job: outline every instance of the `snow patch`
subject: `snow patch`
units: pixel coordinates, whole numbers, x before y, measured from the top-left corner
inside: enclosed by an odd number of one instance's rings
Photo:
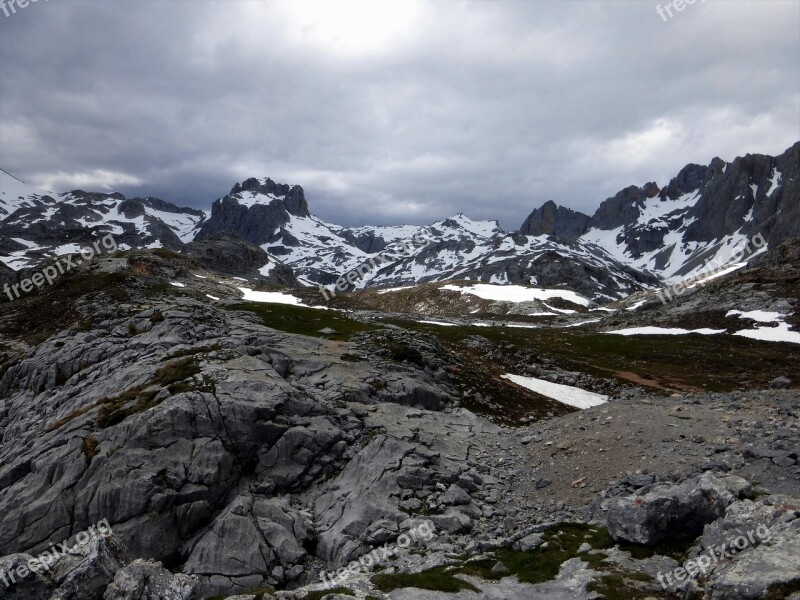
[[[460,292],[462,294],[471,294],[487,300],[511,302],[528,302],[538,300],[548,300],[554,298],[559,298],[581,306],[588,306],[590,301],[574,292],[565,290],[535,288],[513,285],[502,285],[476,284],[468,287],[462,287],[455,285],[445,285],[441,289]]]
[[[783,342],[800,344],[800,332],[791,331],[791,326],[784,322],[780,322],[777,327],[763,327],[750,330],[744,330],[734,333],[734,335],[762,341]]]
[[[283,304],[292,305],[302,305],[301,300],[294,296],[280,292],[267,292],[255,291],[251,289],[242,287],[236,288],[244,295],[243,300],[261,303]]]
[[[506,374],[501,377],[522,387],[565,404],[581,409],[589,408],[605,404],[608,400],[608,396],[587,391],[580,388],[550,382],[537,378]]]
[[[718,330],[704,328],[692,330],[688,330],[679,328],[664,328],[652,326],[646,327],[631,328],[620,330],[603,332],[609,334],[613,334],[626,336],[639,335],[685,335],[695,333],[705,335],[710,335],[724,333],[726,329]]]

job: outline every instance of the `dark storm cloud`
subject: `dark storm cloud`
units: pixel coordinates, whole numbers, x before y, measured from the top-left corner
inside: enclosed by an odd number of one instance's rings
[[[246,176],[263,176],[304,186],[315,214],[344,224],[427,222],[462,211],[474,218],[499,218],[506,228],[516,227],[533,208],[550,199],[586,212],[625,185],[655,180],[662,184],[688,161],[706,163],[715,155],[729,160],[747,152],[779,153],[800,137],[800,3],[791,0],[765,1],[698,0],[665,23],[656,12],[657,1],[482,2],[298,2],[155,0],[40,0],[6,18],[0,9],[0,54],[3,58],[0,86],[0,167],[50,189],[117,189],[129,194],[149,194],[204,208]]]

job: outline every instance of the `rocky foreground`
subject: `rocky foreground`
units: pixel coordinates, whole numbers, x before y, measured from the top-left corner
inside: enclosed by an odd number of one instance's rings
[[[0,599],[174,599],[205,598],[452,599],[667,598],[756,599],[800,597],[800,391],[789,389],[711,394],[648,395],[641,389],[563,372],[544,357],[523,356],[529,372],[602,390],[611,396],[609,404],[573,413],[529,394],[531,416],[508,426],[499,403],[478,415],[466,409],[465,364],[430,335],[360,324],[346,342],[334,335],[302,336],[267,327],[257,314],[189,295],[170,294],[146,281],[118,297],[85,281],[74,302],[75,322],[38,338],[3,339],[8,360],[0,367],[0,556]],[[75,277],[105,278],[121,272],[145,273],[153,264],[107,257]],[[510,354],[486,340],[474,340],[475,350],[488,357]],[[343,317],[340,328],[356,327]]]

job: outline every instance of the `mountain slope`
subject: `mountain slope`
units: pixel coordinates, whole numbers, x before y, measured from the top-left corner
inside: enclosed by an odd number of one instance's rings
[[[662,189],[652,182],[641,187],[631,186],[603,202],[591,217],[548,203],[533,212],[520,228],[523,233],[576,236],[583,241],[600,246],[618,260],[639,270],[652,272],[668,282],[678,281],[699,273],[710,263],[719,267],[731,261],[736,250],[743,248],[757,235],[759,243],[751,245],[751,254],[766,242],[771,248],[800,234],[800,141],[779,156],[747,155],[727,163],[716,157],[708,166],[689,164]]]
[[[14,270],[30,267],[45,257],[77,252],[80,248],[98,238],[111,234],[121,249],[162,247],[179,249],[196,236],[195,228],[207,217],[203,211],[179,207],[154,197],[127,199],[120,193],[90,193],[79,190],[57,195],[45,192],[23,183],[2,170],[0,174],[0,260]]]
[[[742,259],[736,252],[751,243],[745,258],[800,234],[800,141],[778,157],[748,155],[727,163],[716,157],[708,166],[688,164],[662,189],[655,183],[628,187],[602,203],[592,217],[548,202],[530,215],[518,232],[505,232],[496,221],[474,221],[461,214],[426,226],[344,227],[324,221],[312,215],[303,188],[254,178],[236,184],[230,193],[214,202],[210,215],[195,209],[181,208],[157,198],[127,199],[119,193],[101,194],[76,191],[56,196],[26,185],[6,173],[0,171],[0,262],[15,270],[31,267],[46,256],[74,252],[97,237],[112,234],[121,248],[164,247],[181,251],[191,241],[205,241],[204,253],[222,253],[231,264],[231,244],[219,237],[231,233],[266,252],[266,263],[255,270],[250,263],[255,255],[247,250],[247,272],[266,277],[279,264],[287,280],[294,280],[286,269],[291,268],[301,283],[341,291],[378,287],[393,287],[452,280],[468,280],[496,284],[518,284],[570,290],[597,301],[620,299],[638,291],[681,280]]]

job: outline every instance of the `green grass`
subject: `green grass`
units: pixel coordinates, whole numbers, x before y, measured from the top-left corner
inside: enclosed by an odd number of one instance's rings
[[[622,542],[618,544],[620,549],[629,553],[634,559],[641,560],[647,559],[656,555],[667,556],[674,559],[680,563],[684,562],[688,556],[689,551],[696,541],[696,536],[689,536],[685,538],[659,542],[653,548],[626,542]]]
[[[234,311],[245,311],[252,312],[259,316],[266,326],[284,332],[319,338],[346,341],[353,335],[361,332],[378,330],[375,326],[359,322],[345,316],[341,312],[288,305],[249,302],[236,305],[227,309]],[[336,334],[324,334],[319,331],[326,328],[331,328],[335,330]]]
[[[516,575],[521,581],[533,584],[546,582],[555,579],[563,563],[577,556],[596,568],[601,566],[606,557],[603,553],[578,555],[578,548],[584,543],[590,544],[592,548],[600,550],[613,547],[614,542],[606,529],[582,524],[564,523],[547,530],[543,535],[543,542],[547,544],[546,548],[539,548],[526,552],[520,552],[505,548],[497,550],[493,559],[466,563],[460,570],[465,573],[481,577],[488,580],[498,580],[503,577],[490,572],[498,561],[503,563],[509,570],[511,574]]]
[[[752,389],[768,387],[776,372],[794,372],[800,360],[800,348],[796,345],[755,341],[740,337],[692,334],[680,336],[623,336],[558,328],[521,329],[497,327],[439,327],[407,320],[386,321],[405,328],[435,335],[452,350],[459,351],[467,337],[477,335],[488,339],[495,344],[508,343],[555,360],[560,367],[570,370],[578,370],[597,377],[613,378],[626,383],[634,381],[629,374],[655,381],[654,387],[673,390],[690,389],[709,391],[730,391],[745,388],[742,375],[750,376],[746,386]]]
[[[468,590],[478,592],[481,591],[467,582],[453,577],[459,572],[445,567],[439,567],[417,573],[381,574],[373,577],[372,582],[381,591],[387,593],[396,589],[413,588],[450,593],[456,593],[462,590]]]
[[[106,273],[84,274],[67,273],[55,282],[53,286],[46,286],[23,296],[15,301],[4,304],[0,318],[0,337],[20,340],[32,345],[40,344],[55,334],[72,325],[82,325],[82,319],[76,308],[77,301],[101,295],[119,304],[127,302],[130,279],[127,275],[120,273]]]
[[[254,595],[256,600],[264,600],[267,598],[271,598],[274,591],[274,589],[270,588],[254,588],[242,593],[237,595]],[[205,598],[208,600],[225,600],[233,596],[223,595],[216,595]]]

